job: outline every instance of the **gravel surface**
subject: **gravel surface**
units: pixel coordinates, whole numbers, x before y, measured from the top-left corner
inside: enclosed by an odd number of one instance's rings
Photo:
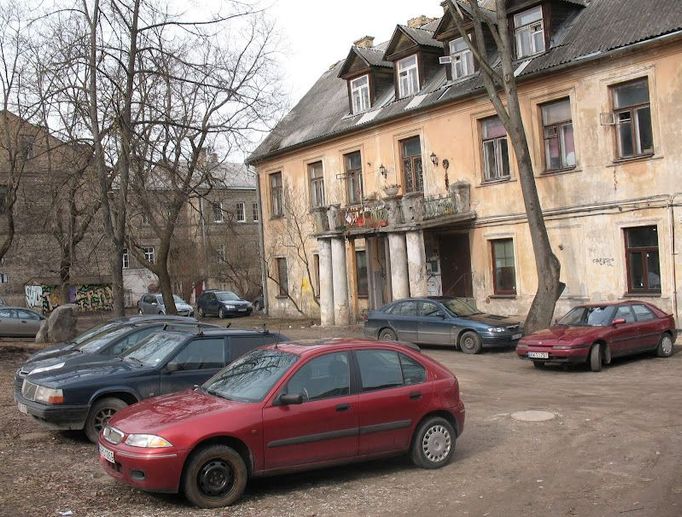
[[[201,511],[189,506],[181,496],[147,494],[113,481],[98,466],[96,448],[78,433],[50,432],[17,411],[12,394],[13,373],[29,352],[19,342],[0,342],[0,515],[17,516],[109,516],[179,516],[183,515],[278,516],[394,515],[551,516],[634,516],[679,517],[682,513],[682,419],[681,383],[682,352],[665,359],[648,356],[618,361],[600,373],[592,373],[582,368],[537,370],[510,352],[486,353],[476,356],[436,349],[423,351],[447,365],[459,378],[468,419],[451,464],[437,471],[417,470],[405,457],[251,481],[242,500],[226,510]],[[294,338],[321,337],[324,331],[295,322],[281,322],[281,331]],[[511,413],[530,410],[549,411],[556,416],[550,420],[536,422],[513,419]],[[346,335],[360,335],[358,327],[343,330]]]

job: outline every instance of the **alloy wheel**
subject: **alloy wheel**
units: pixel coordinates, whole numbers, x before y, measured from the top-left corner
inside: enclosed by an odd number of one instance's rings
[[[447,458],[452,445],[452,441],[450,433],[443,425],[438,424],[431,427],[425,432],[422,441],[422,449],[425,457],[430,461],[434,463],[440,462]]]

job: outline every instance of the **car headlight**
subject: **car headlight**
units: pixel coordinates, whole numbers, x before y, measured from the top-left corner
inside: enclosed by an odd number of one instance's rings
[[[133,447],[148,448],[163,448],[172,447],[172,444],[160,436],[148,434],[131,434],[126,437],[125,443]]]
[[[63,362],[52,365],[43,367],[40,367],[29,371],[30,374],[34,374],[49,371],[59,369],[61,368],[66,364]]]
[[[574,348],[574,346],[572,345],[553,345],[552,348],[556,350],[569,350]]]
[[[56,389],[38,385],[36,391],[34,401],[49,404],[63,404],[64,402],[63,391],[60,389]]]
[[[506,331],[507,329],[503,327],[491,327],[487,329],[489,331],[487,332],[496,333],[502,333]]]
[[[228,310],[235,310],[235,305],[228,304],[224,304],[224,308]]]

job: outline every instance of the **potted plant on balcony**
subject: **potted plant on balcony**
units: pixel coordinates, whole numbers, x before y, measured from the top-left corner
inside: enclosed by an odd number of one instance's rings
[[[400,189],[400,185],[398,184],[388,184],[383,187],[384,192],[388,198],[393,198],[397,196]]]

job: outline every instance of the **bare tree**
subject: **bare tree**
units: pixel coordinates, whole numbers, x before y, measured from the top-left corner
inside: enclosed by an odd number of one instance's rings
[[[459,32],[479,65],[482,80],[487,94],[508,134],[515,154],[536,265],[538,286],[525,323],[525,332],[530,333],[550,325],[557,300],[563,291],[564,285],[560,280],[560,262],[551,249],[535,181],[530,153],[520,109],[514,63],[515,58],[508,25],[507,0],[495,0],[495,12],[483,9],[477,0],[447,0]],[[497,52],[493,55],[486,53],[486,35],[490,35],[495,44]],[[473,28],[473,39],[468,35]]]

